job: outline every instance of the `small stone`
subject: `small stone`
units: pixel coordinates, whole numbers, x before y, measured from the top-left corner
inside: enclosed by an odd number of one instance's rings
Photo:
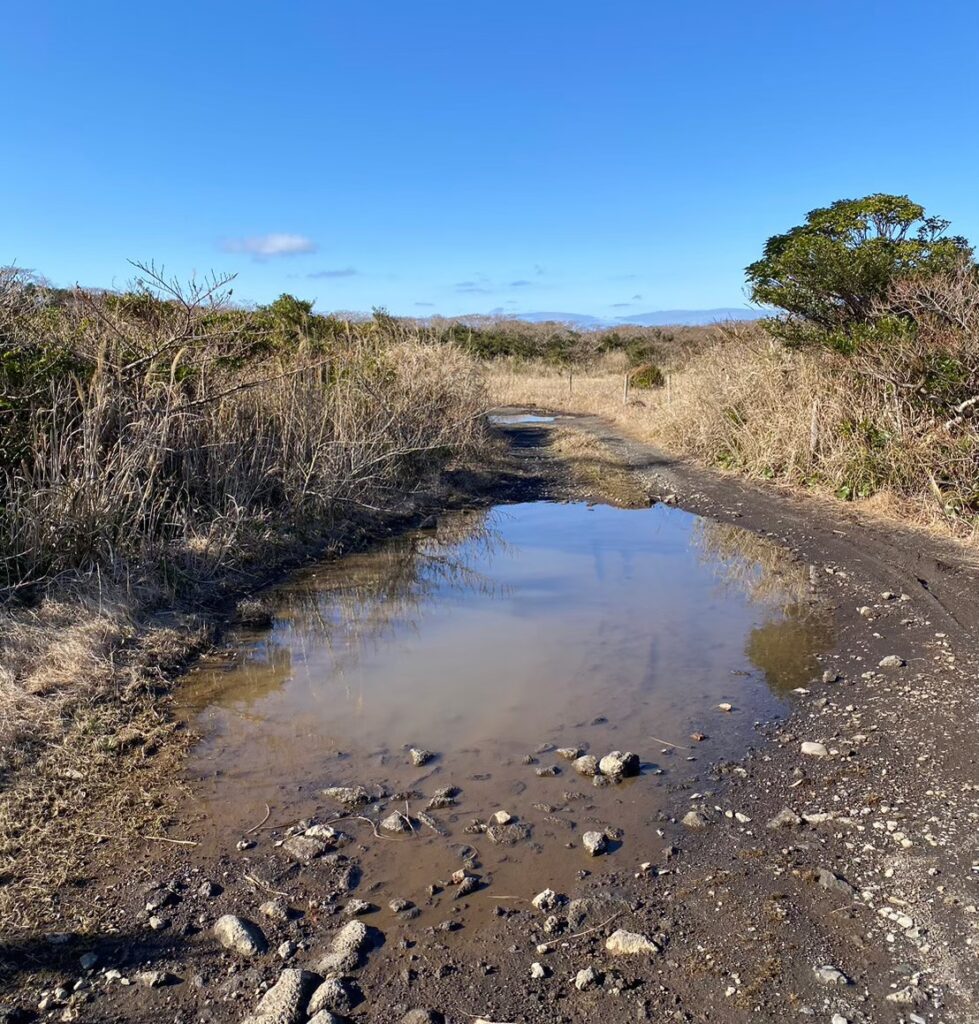
[[[300,969],[287,968],[282,970],[278,979],[272,987],[267,990],[258,1003],[253,1016],[248,1020],[254,1024],[287,1024],[302,1019],[304,1006],[319,979],[314,974]]]
[[[733,705],[727,702],[723,702],[717,705],[718,710],[726,713],[730,713],[733,709]]]
[[[411,901],[404,898],[395,898],[389,901],[388,906],[391,911],[395,913],[401,913],[413,909],[416,905]]]
[[[136,976],[136,980],[147,987],[152,988],[159,988],[167,985],[176,980],[174,976],[165,971],[159,970],[139,972]]]
[[[379,909],[376,905],[361,899],[355,898],[348,901],[343,910],[344,915],[348,917],[355,917],[375,912]]]
[[[819,757],[824,757],[828,756],[828,750],[826,746],[820,742],[810,741],[802,741],[800,748],[801,753],[806,756]]]
[[[514,819],[513,815],[505,810],[499,810],[493,814],[492,819],[495,824],[502,825],[509,825]]]
[[[849,896],[853,895],[854,891],[853,887],[844,879],[838,876],[833,872],[824,868],[819,868],[817,871],[817,880],[819,885],[826,890],[838,891],[845,895]]]
[[[322,794],[328,798],[348,807],[359,806],[371,802],[373,798],[363,786],[346,787],[340,786],[323,789]]]
[[[790,808],[785,807],[766,823],[769,829],[775,829],[795,827],[801,825],[802,819],[794,812]]]
[[[291,940],[286,940],[280,944],[277,950],[277,954],[281,960],[288,960],[295,956],[298,951],[298,947],[296,943]]]
[[[895,669],[904,667],[906,663],[904,659],[899,656],[893,654],[885,657],[878,662],[878,667],[885,669]]]
[[[572,766],[577,773],[586,776],[596,776],[599,771],[599,763],[598,758],[593,755],[586,754],[574,760]]]
[[[444,1017],[442,1013],[428,1009],[420,1009],[409,1010],[402,1018],[400,1024],[444,1024]]]
[[[844,973],[834,966],[830,965],[825,965],[814,968],[814,972],[817,980],[822,984],[846,986],[851,983],[849,979]]]
[[[827,684],[831,684],[839,681],[839,674],[831,670],[825,670],[822,676],[823,683]]]
[[[594,857],[602,854],[606,852],[608,845],[607,838],[603,832],[591,831],[583,833],[582,840],[583,846],[588,854]]]
[[[357,968],[372,944],[372,933],[360,920],[353,920],[346,924],[336,935],[332,941],[329,953],[321,959],[317,969],[321,974],[331,974],[348,972]]]
[[[589,967],[579,971],[576,975],[574,984],[576,989],[583,992],[596,987],[601,984],[602,979],[602,975],[592,967]]]
[[[532,962],[530,969],[530,975],[532,979],[538,980],[546,978],[550,970],[539,962]]]
[[[89,951],[81,956],[79,960],[82,969],[87,970],[93,969],[99,961],[99,954],[93,951]]]
[[[287,923],[290,919],[290,914],[288,904],[282,899],[274,899],[263,902],[259,908],[259,912],[268,919],[280,923]]]
[[[434,758],[434,753],[424,748],[410,748],[409,753],[411,763],[416,767],[422,767]]]
[[[381,822],[381,827],[388,831],[401,833],[413,831],[411,823],[407,816],[399,811],[395,811]]]
[[[344,979],[328,978],[319,985],[312,993],[307,1008],[307,1014],[311,1016],[324,1009],[336,1014],[344,1015],[349,1013],[359,1002],[359,993],[356,988]]]
[[[705,814],[697,810],[689,810],[680,821],[687,828],[693,830],[702,830],[707,828],[710,823]]]
[[[613,955],[656,954],[662,951],[660,947],[656,942],[641,934],[630,932],[623,929],[618,929],[609,936],[606,941],[606,950]]]
[[[535,896],[531,901],[533,906],[538,910],[544,912],[548,912],[552,911],[565,902],[565,897],[561,896],[551,889],[547,888]]]
[[[224,948],[234,951],[243,956],[253,956],[266,952],[269,944],[260,928],[252,922],[227,913],[218,919],[213,928],[213,933]]]
[[[561,771],[560,767],[556,765],[550,765],[539,767],[535,770],[536,775],[540,777],[554,777],[559,775]]]
[[[601,759],[599,763],[599,768],[602,774],[610,777],[627,776],[633,776],[639,773],[640,763],[638,755],[631,752],[612,751]]]
[[[579,747],[565,747],[556,749],[556,754],[563,759],[570,761],[574,761],[580,757],[584,753]]]
[[[302,863],[308,863],[328,852],[330,848],[328,844],[321,839],[303,834],[290,836],[285,839],[282,843],[281,849],[296,860]]]

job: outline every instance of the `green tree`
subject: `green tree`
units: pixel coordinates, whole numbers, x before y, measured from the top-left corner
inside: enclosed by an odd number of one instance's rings
[[[782,309],[785,315],[769,323],[774,332],[791,342],[820,341],[846,348],[852,345],[855,329],[874,320],[874,309],[896,280],[952,270],[964,258],[971,259],[973,249],[963,237],[946,235],[949,221],[925,214],[924,208],[905,196],[875,194],[860,199],[835,201],[831,206],[811,211],[802,225],[767,240],[762,258],[745,268],[753,301]]]

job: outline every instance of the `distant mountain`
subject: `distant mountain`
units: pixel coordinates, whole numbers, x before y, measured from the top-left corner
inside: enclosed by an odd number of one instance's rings
[[[761,311],[743,307],[696,310],[670,310],[654,311],[607,319],[590,315],[561,312],[535,312],[515,315],[515,319],[536,323],[550,321],[569,324],[584,329],[594,329],[622,325],[660,326],[681,325],[702,325],[728,320],[746,321],[758,319],[767,314]]]
[[[701,325],[731,320],[744,321],[758,320],[767,314],[760,310],[741,307],[698,310],[672,310],[656,311],[616,318],[619,323],[649,326],[686,325]]]
[[[534,312],[523,314],[514,314],[513,319],[536,323],[541,322],[552,322],[565,323],[584,328],[600,328],[614,325],[616,321],[604,319],[590,315],[559,312]]]

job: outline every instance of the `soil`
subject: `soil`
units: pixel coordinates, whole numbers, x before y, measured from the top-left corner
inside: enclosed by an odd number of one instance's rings
[[[397,1021],[414,1008],[461,1022],[666,1021],[755,1022],[804,1018],[841,1024],[979,1021],[979,789],[976,686],[979,631],[979,571],[951,545],[666,457],[594,418],[561,416],[555,422],[501,426],[513,458],[471,502],[588,498],[608,501],[607,479],[622,503],[662,501],[776,541],[805,566],[813,599],[832,616],[834,640],[785,718],[758,723],[755,747],[739,761],[711,762],[708,739],[639,844],[608,827],[609,852],[589,860],[577,879],[540,910],[529,901],[536,893],[477,886],[462,896],[450,878],[431,879],[436,890],[415,901],[424,914],[389,907],[370,871],[374,826],[357,819],[335,823],[356,841],[304,863],[274,845],[289,829],[258,821],[241,849],[158,841],[136,849],[104,840],[94,855],[101,867],[84,889],[94,927],[10,940],[3,952],[10,984],[0,1019],[239,1023],[255,1013],[260,996],[287,969],[316,970],[353,899],[380,904],[362,916],[370,946],[347,972],[353,997],[338,1015],[360,1021]],[[227,913],[258,923],[269,950],[249,957],[222,948],[211,929]],[[605,944],[618,928],[648,938],[642,951],[616,955]],[[563,789],[549,814],[556,819],[587,819]],[[306,1021],[290,1011],[262,1020]],[[473,494],[473,480],[458,480],[459,494]],[[270,901],[280,904],[271,918],[259,908]],[[475,858],[458,862],[481,874]],[[657,746],[646,757],[670,754]]]

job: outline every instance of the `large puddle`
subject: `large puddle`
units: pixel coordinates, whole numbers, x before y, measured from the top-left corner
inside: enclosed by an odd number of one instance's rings
[[[655,830],[669,790],[703,788],[708,762],[742,754],[755,738],[755,722],[781,713],[788,692],[811,681],[828,638],[823,621],[810,605],[807,568],[761,538],[662,505],[642,510],[539,502],[442,517],[436,528],[412,532],[370,552],[311,568],[271,593],[275,622],[269,630],[232,635],[227,650],[188,675],[181,698],[204,737],[191,760],[196,797],[211,842],[229,848],[270,809],[269,826],[341,813],[320,791],[327,786],[363,784],[399,794],[364,811],[376,820],[400,808],[416,816],[439,786],[458,786],[457,806],[430,812],[444,836],[421,822],[400,844],[375,840],[371,827],[356,819],[338,826],[357,836],[366,893],[383,906],[391,896],[406,897],[425,907],[425,887],[460,867],[460,853],[475,856],[489,885],[483,895],[530,895],[546,886],[568,889],[579,871],[599,865],[581,850],[581,832],[610,826],[624,831],[610,854],[623,869],[653,859],[663,844]],[[554,745],[602,755],[613,749],[635,751],[643,761],[640,777],[598,789],[552,751]],[[471,827],[500,809],[529,826],[529,836],[514,846],[499,845]],[[438,755],[421,769],[412,765],[407,748],[424,747]],[[257,855],[282,836],[261,830]],[[561,774],[541,777],[537,770],[557,765]]]

